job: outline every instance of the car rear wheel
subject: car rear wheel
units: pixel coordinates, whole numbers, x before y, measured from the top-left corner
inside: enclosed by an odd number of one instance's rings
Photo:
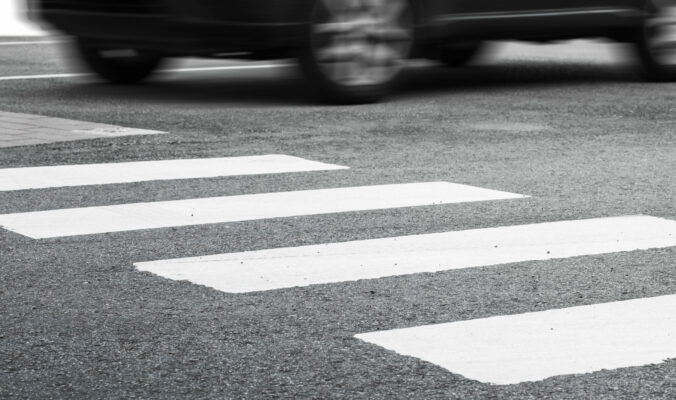
[[[649,80],[660,81],[676,81],[676,0],[651,0],[648,5],[643,25],[636,40],[637,50],[646,76]]]
[[[400,75],[406,60],[410,55],[413,39],[413,15],[408,0],[317,0],[311,12],[308,43],[300,55],[300,63],[307,77],[318,86],[322,94],[331,101],[345,103],[359,103],[375,101],[385,95]]]
[[[134,49],[114,48],[105,47],[93,42],[83,39],[77,40],[77,49],[84,63],[94,72],[101,77],[113,83],[124,84],[131,84],[140,82],[146,78],[157,69],[163,59],[160,56]]]

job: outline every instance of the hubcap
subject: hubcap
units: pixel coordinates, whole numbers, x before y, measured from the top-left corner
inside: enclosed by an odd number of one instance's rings
[[[648,21],[646,26],[647,34],[648,47],[655,60],[661,65],[676,66],[676,1],[672,0],[658,0],[656,6],[656,12]]]
[[[410,50],[412,39],[412,19],[407,0],[320,0],[314,16],[311,41],[312,48],[322,73],[333,82],[343,85],[374,85],[384,83],[391,79],[401,70]]]

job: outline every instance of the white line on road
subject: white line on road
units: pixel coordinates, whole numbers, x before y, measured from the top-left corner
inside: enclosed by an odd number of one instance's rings
[[[323,163],[286,155],[263,155],[254,156],[196,159],[165,160],[100,164],[51,166],[4,169],[0,169],[0,191],[5,191],[88,185],[97,185],[162,180],[200,178],[283,173],[347,169],[348,167]]]
[[[403,355],[415,357],[442,367],[467,378],[494,384],[514,384],[530,381],[536,381],[559,375],[591,373],[595,371],[660,363],[667,359],[676,357],[676,295],[624,301],[465,321],[359,334],[357,338]]]
[[[177,72],[205,72],[212,71],[235,70],[260,69],[278,68],[291,66],[294,64],[286,63],[277,63],[275,64],[261,64],[239,65],[228,66],[210,67],[203,67],[181,68],[163,70],[159,71],[164,73]]]
[[[157,71],[161,73],[186,72],[202,72],[217,71],[240,70],[267,69],[286,67],[292,64],[265,64],[243,65],[239,65],[215,67],[206,67],[184,68],[170,69]],[[67,78],[90,77],[95,75],[87,73],[64,73],[62,74],[25,75],[9,76],[0,76],[0,81],[25,80],[50,79]]]
[[[65,42],[65,40],[36,40],[34,41],[16,41],[0,42],[0,46],[4,46],[25,45],[37,45],[56,44],[60,44]]]
[[[4,76],[0,77],[0,81],[25,80],[49,79],[64,78],[72,78],[79,77],[94,76],[86,73],[65,73],[63,74],[54,74],[32,75],[24,75],[8,76]]]
[[[185,280],[231,293],[241,293],[358,280],[427,272],[433,272],[527,261],[565,258],[577,256],[676,246],[676,222],[648,216],[628,216],[471,230],[295,247],[136,263],[136,268],[175,280]]]
[[[432,182],[296,191],[195,199],[56,210],[0,215],[0,226],[34,239],[147,229],[298,216],[430,205],[528,197],[521,195],[444,182]]]

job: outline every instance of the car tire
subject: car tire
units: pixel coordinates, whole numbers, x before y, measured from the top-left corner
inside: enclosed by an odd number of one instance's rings
[[[463,42],[440,47],[439,46],[434,55],[434,59],[441,62],[446,66],[451,67],[461,67],[470,63],[479,56],[483,47],[481,42]]]
[[[635,43],[639,59],[643,68],[643,75],[650,81],[676,81],[676,0],[649,0],[646,9],[642,25],[636,35]]]
[[[413,43],[414,25],[413,13],[409,0],[315,0],[310,14],[307,43],[301,51],[299,59],[302,70],[324,99],[336,103],[365,103],[377,101],[389,92],[399,77],[406,61],[410,56]]]
[[[155,71],[159,66],[162,60],[161,56],[133,49],[123,49],[103,47],[93,42],[83,39],[79,39],[76,46],[79,54],[85,66],[102,78],[110,82],[118,84],[135,84],[145,79]]]

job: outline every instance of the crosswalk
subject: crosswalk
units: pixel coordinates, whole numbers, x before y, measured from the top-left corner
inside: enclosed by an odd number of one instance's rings
[[[0,219],[0,225],[7,229],[35,239],[183,226],[256,220],[261,219],[359,211],[490,200],[524,197],[520,195],[443,182],[432,182],[310,190],[194,199],[183,200],[43,211],[2,215]]]
[[[664,296],[496,317],[395,330],[358,334],[357,338],[397,352],[433,363],[471,379],[494,384],[513,384],[539,380],[558,375],[587,373],[602,370],[659,363],[668,358],[676,358],[676,295]]]
[[[285,155],[262,155],[258,156],[230,157],[199,159],[182,159],[93,164],[14,168],[0,170],[0,191],[11,191],[46,188],[143,182],[158,180],[171,180],[286,173],[293,172],[323,171],[347,169],[347,167],[331,164],[322,163]]]
[[[633,216],[627,217],[591,219],[440,233],[273,249],[190,258],[137,263],[136,268],[175,280],[185,280],[229,293],[241,293],[392,276],[468,268],[528,261],[542,260],[665,247],[676,246],[676,222],[652,217]]]
[[[488,266],[507,268],[514,263],[676,247],[676,221],[644,215],[635,215],[539,223],[393,237],[160,260],[139,260],[133,264],[138,271],[173,280],[182,280],[235,294],[284,289]],[[602,304],[383,331],[355,333],[357,340],[441,366],[449,371],[482,382],[499,385],[541,380],[556,375],[589,373],[603,369],[645,365],[676,357],[676,295]],[[529,196],[450,182],[411,182],[213,197],[26,212],[0,215],[0,227],[33,239],[54,238],[219,223],[424,206],[493,201],[519,201]],[[350,167],[284,155],[254,155],[250,156],[18,168],[0,170],[0,191],[37,190],[48,188],[218,177],[301,173],[315,171],[330,174]]]

